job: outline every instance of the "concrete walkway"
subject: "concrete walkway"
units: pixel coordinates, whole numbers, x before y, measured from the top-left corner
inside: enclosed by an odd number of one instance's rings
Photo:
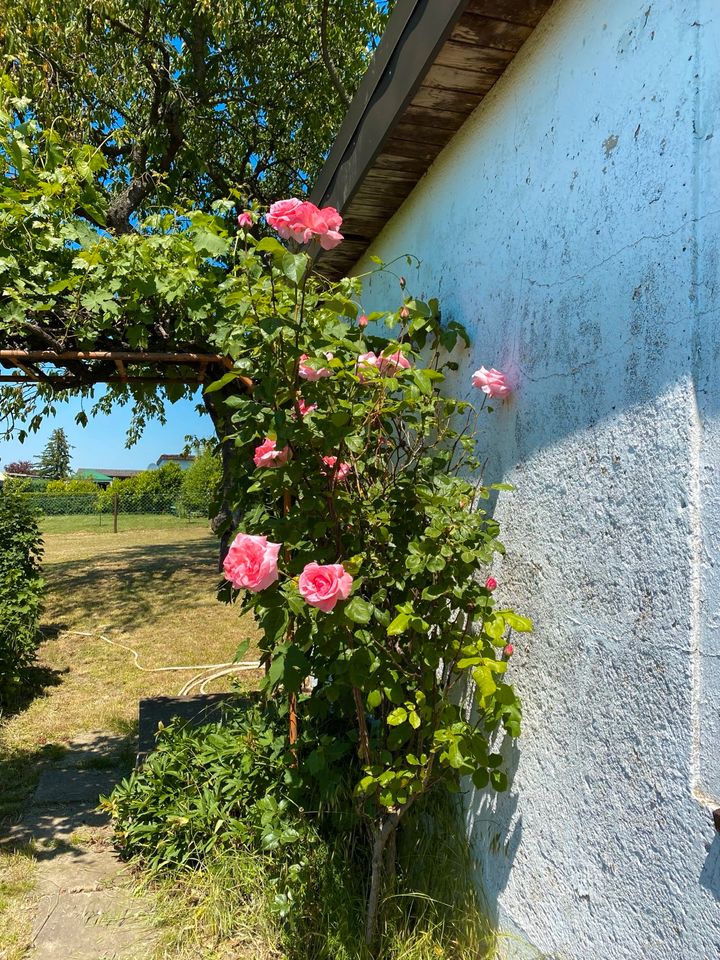
[[[110,842],[110,829],[106,815],[97,811],[98,797],[109,793],[123,775],[121,752],[127,742],[110,734],[91,733],[73,741],[63,758],[45,767],[32,800],[22,820],[0,841],[4,847],[16,847],[32,843],[38,865],[32,948],[26,960],[146,960],[152,955],[153,937],[144,919],[142,902],[131,896],[127,868],[119,862]]]

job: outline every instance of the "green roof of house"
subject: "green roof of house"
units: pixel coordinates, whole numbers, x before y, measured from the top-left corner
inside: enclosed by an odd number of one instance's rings
[[[111,477],[97,470],[89,469],[82,469],[78,471],[78,476],[84,479],[90,479],[97,482],[105,482],[109,483],[113,480]]]

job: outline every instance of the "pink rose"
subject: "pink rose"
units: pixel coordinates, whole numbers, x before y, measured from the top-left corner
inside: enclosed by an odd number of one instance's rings
[[[252,216],[246,211],[238,215],[237,221],[239,228],[246,229],[252,226],[253,222]]]
[[[298,396],[297,401],[298,408],[302,417],[304,417],[316,410],[317,410],[317,404],[307,404],[303,397]]]
[[[408,308],[404,306],[399,310],[399,315],[401,319],[405,319],[409,318],[410,314],[410,312]]]
[[[334,207],[319,208],[308,201],[303,202],[295,199],[278,201],[272,205],[266,218],[268,224],[276,230],[285,239],[293,238],[300,243],[308,243],[315,239],[319,241],[322,248],[326,250],[334,249],[344,238],[338,231],[343,219]]]
[[[365,380],[373,369],[379,371],[380,365],[380,360],[372,350],[359,356],[356,365],[356,373],[361,381]]]
[[[348,598],[354,579],[346,572],[341,564],[333,564],[321,565],[311,562],[306,565],[299,578],[298,587],[300,593],[309,605],[316,607],[325,612],[331,611],[339,599],[344,600]]]
[[[489,591],[494,591],[498,585],[496,579],[490,576],[486,579],[485,586]]]
[[[358,321],[358,325],[362,328],[366,327],[368,324],[368,317],[363,314],[359,316]]]
[[[245,589],[256,592],[266,589],[278,579],[279,574],[277,562],[281,544],[269,542],[266,537],[240,533],[235,538],[223,563],[224,572],[226,577],[236,589]]]
[[[504,651],[505,656],[510,657],[514,652],[514,647],[512,644],[508,644],[504,647]]]
[[[293,212],[303,203],[299,199],[294,198],[278,201],[272,204],[266,217],[266,222],[278,232],[282,238],[287,240],[293,237],[293,232],[292,225],[294,222]]]
[[[379,367],[381,374],[387,377],[394,376],[400,369],[410,369],[410,363],[400,350],[388,356],[381,356],[379,359]]]
[[[303,379],[314,382],[324,378],[332,376],[332,372],[329,368],[321,367],[317,368],[305,362],[310,358],[304,353],[299,359],[298,375]],[[326,359],[331,360],[333,357],[333,353],[325,353]]]
[[[266,437],[262,444],[256,447],[253,458],[255,466],[259,468],[271,468],[283,466],[288,462],[290,455],[290,451],[287,445],[281,450],[276,450],[276,440]]]
[[[324,464],[330,468],[330,472],[338,481],[342,481],[349,475],[351,468],[351,464],[346,462],[340,462],[336,469],[337,457],[333,456],[324,456],[322,459]]]
[[[507,378],[505,374],[493,368],[488,370],[481,365],[481,368],[472,375],[472,385],[481,390],[491,398],[498,398],[503,399],[508,396],[511,391],[510,385],[507,382]]]

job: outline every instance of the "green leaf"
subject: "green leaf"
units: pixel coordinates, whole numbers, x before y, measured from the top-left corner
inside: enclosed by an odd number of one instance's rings
[[[372,690],[367,697],[367,704],[369,709],[375,709],[380,706],[383,698],[382,692],[379,690]]]
[[[257,244],[255,248],[257,252],[269,252],[275,255],[284,256],[288,251],[275,237],[263,237]]]
[[[490,781],[495,790],[499,792],[503,792],[507,790],[508,786],[508,781],[507,774],[500,770],[493,770],[490,774]]]
[[[505,629],[505,621],[502,615],[496,613],[484,623],[484,627],[483,628],[486,634],[493,639],[499,639],[503,636]]]
[[[227,385],[232,382],[240,376],[239,372],[230,371],[211,383],[204,389],[204,393],[208,394],[216,392],[220,390]]]
[[[345,616],[353,622],[362,625],[369,623],[372,617],[373,609],[373,605],[358,596],[354,596],[344,608]]]
[[[387,636],[393,636],[400,635],[406,631],[410,623],[410,616],[405,613],[399,613],[387,628]]]
[[[504,617],[505,622],[514,630],[520,632],[531,632],[533,628],[532,621],[528,618],[519,615],[510,610],[497,611]]]
[[[408,716],[409,723],[414,729],[418,729],[421,724],[421,720],[418,714],[413,710],[411,710]]]
[[[250,640],[246,639],[240,643],[236,651],[234,658],[234,662],[237,663],[241,662],[250,645]]]
[[[477,789],[483,789],[489,784],[489,776],[488,771],[484,768],[479,768],[472,774],[471,778],[474,785]]]
[[[408,718],[407,710],[403,707],[397,707],[388,715],[387,720],[388,725],[393,726],[397,726],[405,722]]]
[[[287,252],[282,256],[281,264],[283,272],[290,281],[297,286],[299,286],[306,272],[309,260],[305,254],[292,254]]]

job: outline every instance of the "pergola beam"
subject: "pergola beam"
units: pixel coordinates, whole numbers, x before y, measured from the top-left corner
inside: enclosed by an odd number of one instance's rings
[[[123,361],[127,363],[192,364],[217,364],[228,367],[232,366],[232,360],[219,354],[157,352],[139,351],[135,352],[125,351],[69,351],[29,350],[0,350],[0,360],[62,363],[66,360],[98,360]]]

